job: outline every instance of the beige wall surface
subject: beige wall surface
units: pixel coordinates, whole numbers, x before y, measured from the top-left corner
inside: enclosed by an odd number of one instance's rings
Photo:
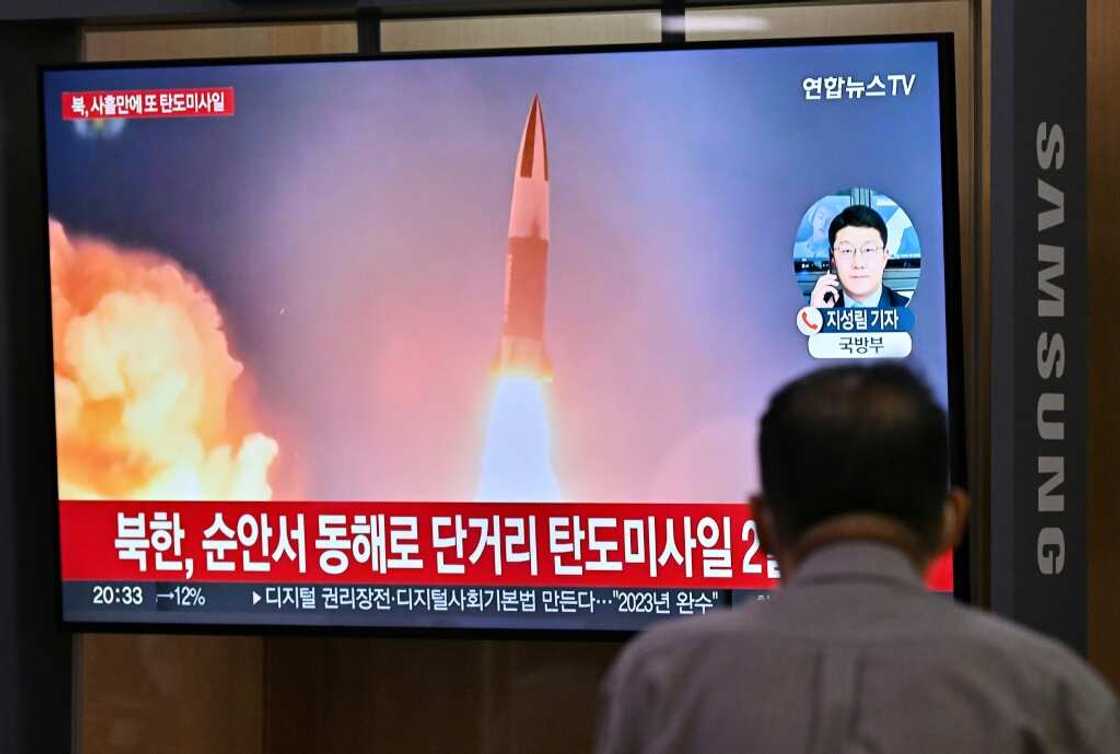
[[[83,57],[89,62],[268,56],[353,53],[357,51],[357,24],[351,21],[322,23],[289,23],[229,25],[213,24],[165,27],[91,27],[83,31]]]
[[[385,20],[381,27],[381,45],[384,52],[591,45],[657,43],[661,40],[660,14],[656,11],[626,11],[622,12],[539,14],[517,16],[494,16],[448,19]]]

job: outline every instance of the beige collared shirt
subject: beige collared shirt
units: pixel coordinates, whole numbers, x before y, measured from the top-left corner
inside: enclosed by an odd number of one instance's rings
[[[917,572],[899,550],[875,543],[842,543],[814,552],[773,599],[693,619],[667,620],[629,644],[605,680],[598,754],[1048,754],[1052,752],[1120,754],[1120,705],[1101,677],[1065,646],[988,614],[926,591]]]

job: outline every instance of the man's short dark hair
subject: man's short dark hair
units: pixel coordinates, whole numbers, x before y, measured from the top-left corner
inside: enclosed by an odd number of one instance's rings
[[[872,513],[890,517],[908,526],[931,551],[939,536],[941,512],[949,487],[947,418],[923,381],[901,365],[885,364],[868,367],[846,366],[815,371],[785,386],[773,396],[760,424],[759,453],[763,494],[775,518],[779,537],[791,544],[814,525],[836,516],[853,513]]]
[[[878,231],[885,247],[887,243],[888,234],[886,225],[880,214],[869,206],[857,204],[846,208],[833,219],[829,228],[829,243],[830,247],[834,245],[836,236],[840,230],[848,226],[873,228]]]

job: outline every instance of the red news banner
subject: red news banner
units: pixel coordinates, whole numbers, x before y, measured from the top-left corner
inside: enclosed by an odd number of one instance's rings
[[[64,120],[136,119],[153,118],[202,117],[227,117],[235,114],[235,96],[233,87],[206,87],[202,88],[107,90],[72,92],[63,92],[61,96],[62,116]]]
[[[66,581],[174,581],[272,583],[515,586],[556,586],[764,590],[774,587],[780,578],[777,565],[763,553],[748,505],[740,504],[252,502],[61,501],[62,578]],[[952,591],[951,554],[944,555],[928,572],[927,585],[936,590]]]

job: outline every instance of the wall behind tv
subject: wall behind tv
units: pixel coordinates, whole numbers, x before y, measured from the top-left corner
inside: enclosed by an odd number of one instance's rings
[[[1092,410],[1089,432],[1089,490],[1088,513],[1089,575],[1089,658],[1120,690],[1120,601],[1116,598],[1120,577],[1120,463],[1120,395],[1115,376],[1120,373],[1120,330],[1112,322],[1120,280],[1117,245],[1120,234],[1120,215],[1115,188],[1120,180],[1120,44],[1116,41],[1120,24],[1120,6],[1112,0],[1089,0],[1087,7],[1087,86],[1088,234],[1090,261],[1090,360],[1089,399]]]

